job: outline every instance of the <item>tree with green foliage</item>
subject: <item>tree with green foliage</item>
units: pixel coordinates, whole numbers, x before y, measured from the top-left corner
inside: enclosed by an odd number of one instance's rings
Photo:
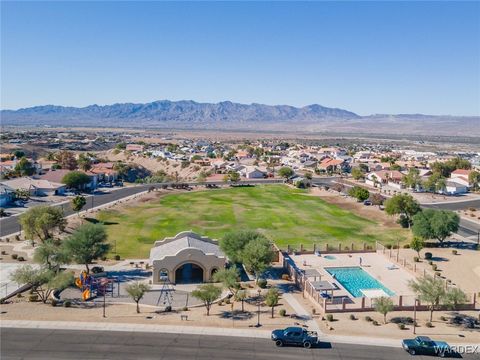
[[[375,304],[374,306],[376,311],[383,315],[384,319],[384,324],[388,323],[387,322],[386,318],[388,313],[392,311],[393,311],[394,307],[393,302],[389,297],[381,297],[376,299],[375,300]]]
[[[363,179],[365,176],[364,172],[358,167],[353,167],[351,171],[351,176],[352,174],[353,179],[358,180]]]
[[[140,310],[139,303],[146,293],[150,290],[150,286],[148,284],[137,282],[133,283],[131,283],[127,285],[125,289],[128,295],[135,301],[136,305],[136,312],[140,314]]]
[[[236,183],[240,181],[240,175],[237,171],[231,170],[225,175],[224,180],[224,181],[228,182],[229,181],[233,183]]]
[[[66,184],[68,188],[81,189],[86,185],[90,183],[91,181],[90,177],[86,174],[80,171],[73,171],[71,172],[66,174],[62,179],[62,183]]]
[[[210,309],[215,300],[219,298],[222,292],[221,288],[218,287],[212,284],[205,284],[200,286],[192,292],[192,296],[200,300],[204,303],[207,313],[205,314],[209,317]]]
[[[242,252],[242,262],[245,266],[247,270],[254,273],[257,283],[260,276],[270,265],[275,258],[275,254],[273,250],[271,241],[264,237],[260,237],[256,239],[247,243],[244,248]]]
[[[234,266],[227,268],[218,270],[213,276],[213,282],[221,282],[224,288],[228,289],[234,297],[240,287],[239,280],[240,275],[236,267]]]
[[[464,304],[468,302],[468,298],[466,294],[461,289],[456,287],[453,287],[448,289],[445,295],[444,303],[451,309],[455,311],[456,310],[458,309],[458,305]]]
[[[31,162],[26,158],[22,157],[17,163],[15,166],[14,170],[21,176],[30,176],[34,174],[35,172],[35,168]]]
[[[77,212],[78,217],[80,212],[86,204],[86,199],[85,197],[81,195],[78,195],[72,199],[71,202],[71,206],[73,211]]]
[[[271,307],[271,317],[274,318],[274,307],[278,305],[280,297],[280,295],[278,289],[274,287],[273,287],[268,290],[268,291],[265,297],[265,302],[267,306]]]
[[[70,258],[69,254],[65,250],[63,244],[59,241],[52,239],[47,239],[35,249],[33,258],[35,262],[40,264],[44,267],[57,273],[59,272],[61,266],[70,262]]]
[[[425,243],[423,239],[421,237],[415,236],[414,236],[410,243],[410,248],[415,251],[417,252],[418,257],[420,257],[420,251],[425,247]]]
[[[14,194],[16,199],[20,199],[26,201],[30,199],[30,191],[27,189],[16,189]]]
[[[411,195],[407,194],[399,194],[392,197],[385,202],[385,212],[390,215],[403,215],[407,221],[409,226],[411,226],[413,216],[420,211],[420,205]]]
[[[110,244],[107,243],[107,234],[104,225],[98,224],[87,223],[82,225],[71,235],[64,241],[64,245],[67,252],[74,262],[85,265],[87,273],[90,271],[89,266],[93,261],[106,255],[110,248]]]
[[[284,178],[287,179],[294,175],[294,170],[289,167],[281,167],[278,171],[277,173],[279,176]]]
[[[452,172],[458,169],[471,169],[471,164],[468,160],[458,157],[455,158],[451,159],[444,162],[437,162],[433,163],[430,167],[433,173],[441,176],[445,178],[449,178]]]
[[[24,157],[25,157],[25,152],[21,150],[16,150],[13,152],[13,156],[18,159],[20,159]]]
[[[78,160],[77,159],[78,166],[81,170],[86,171],[90,170],[92,167],[92,161],[90,157],[86,154],[82,154],[84,153],[80,154]]]
[[[480,189],[480,172],[476,171],[471,171],[468,177],[469,182],[472,190],[477,191]]]
[[[359,202],[367,200],[369,198],[370,194],[368,190],[359,186],[354,186],[350,188],[348,192],[349,196],[356,198]]]
[[[26,238],[34,240],[37,239],[41,241],[52,238],[53,232],[56,231],[64,231],[66,223],[62,209],[60,207],[52,206],[37,206],[29,209],[19,217],[19,221],[25,234]]]
[[[403,182],[408,188],[415,189],[422,183],[421,179],[420,172],[417,168],[413,167],[411,167],[408,172],[403,178]]]
[[[242,230],[238,231],[226,233],[219,243],[221,249],[227,256],[231,262],[236,263],[242,263],[242,253],[245,246],[250,242],[257,239],[261,238],[265,238],[265,236],[257,231],[249,230]]]
[[[429,304],[430,318],[431,323],[433,316],[433,311],[437,309],[444,299],[445,299],[446,293],[443,281],[427,275],[424,277],[417,280],[410,280],[409,285],[410,289],[418,296],[420,300],[425,302]]]
[[[235,295],[235,300],[237,301],[241,301],[242,307],[242,312],[244,312],[244,301],[247,299],[248,295],[246,290],[240,289],[242,290],[238,290]]]
[[[425,209],[417,214],[413,217],[413,223],[412,230],[414,235],[426,240],[429,239],[435,239],[442,243],[445,239],[458,230],[460,220],[459,216],[455,212],[446,210]]]
[[[47,302],[51,295],[56,290],[62,290],[72,284],[74,279],[72,272],[60,272],[58,273],[49,269],[36,269],[29,265],[26,265],[16,269],[11,275],[9,279],[19,284],[31,284],[33,293],[37,294],[43,303]]]

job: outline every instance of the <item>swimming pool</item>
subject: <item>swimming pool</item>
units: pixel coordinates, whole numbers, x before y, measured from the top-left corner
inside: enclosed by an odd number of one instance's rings
[[[364,296],[361,290],[369,290],[376,289],[383,290],[387,295],[392,296],[396,294],[377,280],[376,280],[360,267],[330,267],[324,269],[329,273],[355,298]]]

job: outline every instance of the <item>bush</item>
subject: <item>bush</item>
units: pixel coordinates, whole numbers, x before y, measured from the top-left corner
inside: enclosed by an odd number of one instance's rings
[[[424,258],[427,260],[431,260],[433,256],[431,252],[427,252],[424,254]]]
[[[11,258],[15,260],[18,258],[18,254],[11,254]]]
[[[369,322],[373,321],[373,320],[370,316],[366,316],[365,319],[368,323]]]
[[[440,319],[442,321],[447,321],[447,318],[445,316],[441,316]]]
[[[283,274],[282,276],[282,280],[289,281],[290,281],[290,276],[287,274]]]
[[[441,277],[441,273],[437,271],[436,273],[435,271],[435,274],[436,276]]]
[[[400,330],[405,330],[406,328],[405,324],[401,323],[399,323],[398,326]]]
[[[19,261],[25,261],[25,258],[22,256],[20,256],[16,259]]]
[[[20,241],[21,240],[19,235],[15,235],[15,239],[18,241]]]
[[[356,320],[356,318],[354,314],[350,314],[349,318],[351,319],[349,320]]]
[[[413,258],[414,262],[419,262],[419,260],[420,260],[418,256],[416,256]]]
[[[410,244],[406,244],[404,245],[403,246],[404,249],[409,249],[410,248]]]
[[[114,256],[114,258],[117,262],[118,261],[121,259],[120,254],[119,256],[118,254]]]
[[[374,326],[378,326],[379,325],[378,321],[374,320],[373,319],[372,323]]]
[[[171,312],[172,311],[172,307],[170,306],[166,306],[165,308],[165,312]]]
[[[30,294],[28,298],[29,303],[30,302],[34,302],[38,301],[38,295],[36,294]]]
[[[6,251],[4,250],[2,250],[1,253],[1,255],[6,255]]]
[[[188,307],[186,306],[185,305],[182,309],[182,311],[188,311]]]
[[[326,316],[326,320],[330,322],[331,322],[335,319],[334,318],[332,314],[327,314]]]
[[[457,255],[458,251],[455,249],[453,249],[452,252],[453,255]]]
[[[260,288],[265,289],[267,285],[267,280],[262,278],[258,280],[257,284]]]
[[[227,298],[225,301],[225,304],[230,304],[230,299]]]
[[[286,310],[284,309],[280,309],[279,311],[279,315],[283,317],[286,316]]]
[[[400,317],[394,317],[390,319],[390,322],[393,323],[399,324],[401,323],[406,325],[409,324],[413,324],[413,318],[411,317],[404,317],[398,316]]]
[[[437,264],[432,264],[431,267],[432,265],[432,270],[435,271],[436,271],[438,267]]]
[[[427,322],[425,325],[427,326],[425,327],[432,328],[433,328],[433,324],[431,322]]]
[[[63,306],[67,308],[71,307],[72,303],[71,304],[71,300],[66,300],[63,302]]]
[[[392,249],[392,245],[391,244],[387,244],[385,247],[388,249]]]
[[[105,257],[104,255],[101,259],[102,261],[106,261],[107,259],[106,255]]]
[[[52,299],[50,304],[51,304],[52,307],[56,307],[58,305],[58,301],[53,299]]]

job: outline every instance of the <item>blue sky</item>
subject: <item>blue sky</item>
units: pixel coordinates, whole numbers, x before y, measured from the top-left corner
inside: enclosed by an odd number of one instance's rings
[[[151,2],[1,2],[1,109],[48,104],[80,106],[121,102],[145,102],[162,99],[190,99],[203,102],[234,101],[245,103],[288,104],[298,106],[316,103],[326,106],[345,108],[363,115],[374,113],[411,113],[480,115],[480,2],[474,2],[245,2],[179,3]]]

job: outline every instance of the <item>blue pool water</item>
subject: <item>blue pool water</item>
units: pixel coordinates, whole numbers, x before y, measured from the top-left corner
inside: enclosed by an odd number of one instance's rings
[[[335,277],[335,279],[354,297],[363,297],[361,290],[374,289],[380,289],[390,296],[396,295],[393,292],[371,276],[365,271],[359,267],[331,267],[325,269],[328,273]]]

